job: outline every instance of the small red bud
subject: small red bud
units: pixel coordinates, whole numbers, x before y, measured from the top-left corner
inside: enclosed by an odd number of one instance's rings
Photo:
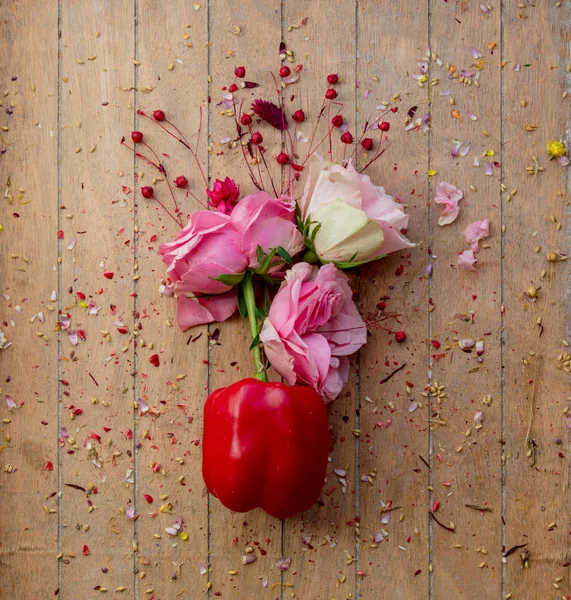
[[[327,80],[329,84],[334,85],[338,83],[338,79],[339,79],[337,74],[330,74],[327,76]]]
[[[343,123],[343,117],[340,115],[335,115],[332,119],[332,125],[335,127],[340,127]]]
[[[407,338],[406,333],[403,331],[398,331],[394,334],[396,342],[400,343],[404,342]]]
[[[298,109],[293,113],[292,118],[294,121],[299,122],[303,122],[305,119],[305,115],[303,110],[302,109]]]
[[[373,149],[373,142],[372,138],[364,138],[361,143],[362,146],[364,150],[369,151]]]
[[[291,74],[291,70],[288,66],[284,65],[280,68],[279,73],[280,77],[284,78],[289,76]]]
[[[336,98],[338,94],[336,90],[332,88],[331,88],[326,91],[325,98],[331,100]]]
[[[143,133],[138,131],[133,131],[131,134],[131,138],[134,143],[139,143],[143,141]]]
[[[341,135],[341,142],[345,144],[352,144],[353,142],[353,137],[351,133],[347,131]]]
[[[154,195],[154,191],[152,187],[150,186],[144,186],[142,187],[141,188],[141,194],[146,198],[152,198]]]
[[[231,84],[228,89],[229,92],[232,93],[236,92],[238,90],[238,86],[235,84]]]
[[[289,163],[289,158],[287,154],[283,152],[280,152],[276,157],[276,161],[281,165],[285,165]]]
[[[301,64],[297,64],[295,67],[295,71],[299,73],[300,72],[302,71],[303,67],[303,65]]]
[[[396,113],[398,112],[398,107],[393,107],[389,110],[391,110],[391,112]]]
[[[246,70],[244,66],[239,66],[235,68],[234,73],[236,77],[240,78],[244,78],[246,74]]]
[[[379,301],[376,305],[377,309],[382,310],[384,310],[386,307],[386,303],[383,301]]]
[[[251,125],[252,121],[252,117],[249,114],[245,113],[241,116],[241,123],[242,125],[247,126]]]
[[[379,125],[379,129],[384,132],[386,132],[390,130],[390,123],[388,122],[381,122]]]
[[[304,167],[305,166],[293,163],[292,162],[291,166],[293,170],[297,172],[301,172],[304,168]]]
[[[258,132],[254,132],[251,137],[251,143],[255,145],[258,145],[262,143],[263,139],[262,135]]]
[[[153,116],[155,120],[160,121],[164,121],[166,117],[164,111],[160,110],[156,110],[154,111],[153,112]]]
[[[188,184],[188,179],[184,176],[181,175],[176,177],[175,182],[174,182],[176,187],[181,188],[186,188]]]

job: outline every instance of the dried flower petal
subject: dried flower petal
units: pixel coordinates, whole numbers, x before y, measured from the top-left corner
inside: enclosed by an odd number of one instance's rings
[[[288,130],[288,124],[286,116],[282,109],[271,101],[261,99],[257,99],[250,105],[256,115],[279,131]]]

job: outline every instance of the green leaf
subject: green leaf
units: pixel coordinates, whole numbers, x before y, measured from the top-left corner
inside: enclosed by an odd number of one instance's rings
[[[249,348],[250,351],[254,349],[259,343],[260,342],[259,335],[260,334],[256,335],[251,344]]]
[[[313,246],[314,242],[316,236],[322,225],[321,223],[317,223],[311,232],[310,237],[310,241]]]
[[[278,246],[276,250],[277,255],[284,260],[287,264],[291,265],[293,262],[293,260],[291,256],[286,250],[286,249],[281,246]]]
[[[238,306],[239,312],[243,320],[247,317],[247,308],[245,298],[243,292],[242,287],[238,287]]]
[[[214,280],[219,281],[224,284],[230,286],[235,286],[241,282],[245,275],[245,271],[237,274],[222,274],[217,277],[213,278]]]
[[[344,262],[340,262],[332,261],[335,266],[340,269],[348,269],[360,266],[379,259],[384,258],[385,255],[380,255],[371,259],[359,262],[350,262],[352,261]]]
[[[266,256],[261,246],[259,245],[258,244],[256,251],[257,260],[260,265],[264,262]]]
[[[266,317],[266,313],[265,312],[262,308],[256,307],[255,313],[257,320],[261,321]]]
[[[260,275],[266,274],[269,270],[273,259],[276,253],[277,249],[275,248],[270,251],[270,252],[264,259],[260,264],[260,266],[255,272]]]

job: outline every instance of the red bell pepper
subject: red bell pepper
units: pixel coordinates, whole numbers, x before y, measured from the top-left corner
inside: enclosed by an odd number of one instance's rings
[[[323,488],[329,448],[329,434],[326,410],[322,399],[313,388],[264,382],[252,377],[215,391],[208,397],[204,409],[204,425],[202,467],[203,476],[208,490],[228,508],[237,512],[245,512],[260,507],[273,517],[286,518],[309,509],[317,500]]]

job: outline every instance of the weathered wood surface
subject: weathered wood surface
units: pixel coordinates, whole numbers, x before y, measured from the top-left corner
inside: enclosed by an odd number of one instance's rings
[[[15,400],[18,408],[0,407],[0,597],[9,599],[122,597],[155,599],[216,597],[313,598],[564,598],[571,593],[569,524],[568,353],[568,170],[546,155],[547,140],[567,140],[570,2],[478,2],[429,0],[422,2],[272,0],[268,2],[153,2],[149,0],[0,2],[2,30],[0,61],[2,213],[0,327],[11,346],[0,352],[1,393]],[[308,513],[281,523],[259,511],[234,516],[206,493],[200,473],[201,408],[208,392],[250,372],[246,336],[239,319],[181,334],[176,326],[175,303],[157,292],[165,271],[156,249],[176,233],[177,224],[138,193],[141,184],[153,185],[161,197],[170,197],[165,178],[119,143],[136,127],[165,155],[169,181],[184,173],[194,194],[202,200],[204,184],[194,159],[134,110],[162,109],[190,136],[202,125],[197,157],[210,181],[227,175],[240,180],[243,192],[251,191],[237,147],[222,141],[232,133],[231,121],[219,104],[222,87],[232,82],[234,66],[243,65],[270,95],[283,39],[304,71],[285,99],[288,113],[302,106],[310,120],[320,111],[327,73],[339,72],[341,109],[357,139],[366,121],[385,107],[398,109],[386,138],[393,144],[369,174],[409,207],[409,235],[419,246],[363,268],[351,278],[362,315],[374,322],[368,344],[353,361],[353,375],[345,392],[330,408],[333,448],[323,500]],[[462,235],[468,223],[488,217],[492,231],[478,255],[478,274],[458,270],[457,254],[467,248]],[[434,194],[440,181],[449,181],[464,191],[459,218],[451,225],[440,228]],[[481,357],[459,350],[458,339],[483,338],[485,350]],[[200,206],[191,194],[175,191],[184,217]],[[451,157],[454,140],[472,147],[466,156]],[[405,125],[429,113],[428,125],[404,132]],[[240,558],[251,546],[259,560],[244,567]],[[183,536],[164,532],[181,516]],[[398,345],[390,331],[405,330],[407,341]],[[274,566],[279,558],[292,558],[285,573]],[[473,421],[477,411],[484,413],[481,429]],[[389,524],[382,506],[392,501]],[[373,537],[383,529],[388,535],[379,543]]]

